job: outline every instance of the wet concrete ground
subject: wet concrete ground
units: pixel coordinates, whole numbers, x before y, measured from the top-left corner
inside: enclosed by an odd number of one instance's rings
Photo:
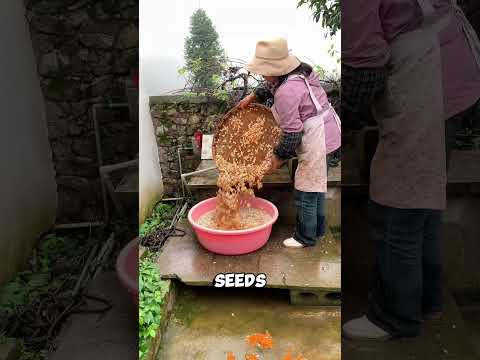
[[[473,346],[474,352],[478,359],[480,359],[480,304],[477,302],[475,306],[461,307],[460,310],[462,314],[472,346]]]
[[[456,293],[455,297],[466,326],[468,334],[476,356],[480,359],[480,292],[471,292]]]
[[[339,243],[330,232],[325,239],[314,247],[302,249],[288,249],[282,246],[282,241],[291,235],[293,230],[292,226],[279,223],[274,225],[271,236],[267,244],[262,249],[250,254],[239,256],[223,256],[214,254],[204,249],[197,240],[189,224],[184,220],[178,227],[186,230],[185,237],[170,238],[167,244],[158,259],[158,266],[164,278],[177,278],[187,285],[202,286],[210,286],[216,274],[221,273],[263,273],[267,275],[267,286],[275,288],[305,288],[338,290],[341,285],[341,256]]]
[[[88,294],[99,296],[111,302],[112,307],[108,312],[99,314],[79,314],[71,316],[63,327],[61,333],[56,341],[58,345],[57,349],[48,359],[53,360],[129,360],[138,358],[138,314],[131,297],[119,282],[116,273],[102,273],[93,281],[88,290]],[[89,309],[95,308],[98,304],[90,304]]]
[[[207,360],[225,360],[228,352],[232,351],[238,359],[244,360],[245,351],[252,351],[245,341],[246,336],[253,333],[269,331],[273,338],[274,345],[272,351],[257,352],[262,360],[281,360],[288,350],[292,350],[296,353],[302,353],[307,360],[340,360],[340,308],[297,307],[289,305],[288,291],[268,289],[253,290],[231,289],[219,289],[200,287],[187,287],[182,290],[178,298],[175,310],[158,356],[156,360],[177,360],[184,359]]]
[[[451,293],[447,289],[444,300],[446,305],[444,317],[439,321],[433,321],[425,322],[422,335],[416,338],[399,340],[380,343],[342,340],[342,360],[450,360],[480,360],[472,345],[476,336],[471,335],[475,326],[464,322],[465,312],[461,312]],[[350,203],[345,202],[342,211],[342,323],[364,314],[368,307],[368,291],[374,259],[374,244],[368,236],[366,208],[362,199],[353,199]],[[343,194],[343,199],[348,201],[349,197]]]
[[[0,360],[13,360],[18,359],[21,351],[21,346],[19,341],[14,339],[0,339]]]
[[[346,339],[342,339],[342,360],[431,360],[480,360],[474,349],[470,329],[466,326],[461,313],[452,296],[447,294],[445,300],[445,313],[441,320],[425,322],[421,337],[382,342],[353,341]],[[367,307],[366,296],[351,296],[346,296],[343,305],[343,323],[353,318],[363,315]]]

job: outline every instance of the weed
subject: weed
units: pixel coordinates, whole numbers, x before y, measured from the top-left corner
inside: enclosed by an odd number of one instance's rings
[[[157,330],[161,323],[162,317],[162,306],[169,288],[169,283],[161,280],[159,271],[154,261],[154,257],[147,256],[140,261],[139,268],[139,330],[139,358],[141,359],[147,354],[150,342],[156,335]]]
[[[174,216],[175,207],[164,203],[158,203],[154,209],[152,214],[144,223],[140,225],[139,232],[140,237],[145,237],[150,235],[157,229],[162,228],[166,228],[169,224],[169,220]]]

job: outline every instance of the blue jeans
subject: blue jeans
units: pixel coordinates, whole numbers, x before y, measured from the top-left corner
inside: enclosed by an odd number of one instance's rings
[[[296,219],[296,228],[294,238],[305,246],[315,246],[318,237],[325,235],[325,193],[313,192],[304,192],[295,190],[295,203],[297,212]]]
[[[381,205],[370,200],[369,209],[370,235],[376,244],[376,264],[374,272],[374,277],[369,300],[369,319],[395,337],[416,336],[420,333],[423,313],[442,311],[442,288],[441,233],[442,211],[426,209],[399,209]]]

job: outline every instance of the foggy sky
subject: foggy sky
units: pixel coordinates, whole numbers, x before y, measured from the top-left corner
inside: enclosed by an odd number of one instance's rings
[[[340,51],[340,34],[333,38],[325,37],[326,32],[319,23],[315,23],[312,18],[311,10],[306,7],[296,8],[297,0],[179,0],[175,1],[157,0],[140,0],[140,61],[142,86],[149,95],[156,95],[171,90],[183,87],[183,81],[176,71],[184,64],[183,55],[184,41],[189,32],[190,16],[200,6],[205,10],[215,26],[220,42],[228,57],[250,61],[254,54],[256,42],[261,39],[281,36],[287,39],[292,53],[307,62],[322,65],[328,72],[339,71],[338,63],[327,53],[332,43]]]

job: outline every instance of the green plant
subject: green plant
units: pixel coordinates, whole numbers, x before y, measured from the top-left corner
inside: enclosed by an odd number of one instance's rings
[[[322,66],[318,65],[314,65],[313,67],[315,72],[320,78],[321,79],[325,79],[326,75],[326,71],[325,70]]]
[[[322,19],[322,26],[328,28],[331,36],[335,35],[341,26],[341,11],[340,0],[299,0],[297,7],[301,6],[306,5],[313,11],[313,19],[318,23]]]
[[[47,350],[35,351],[29,350],[27,346],[26,346],[24,342],[22,342],[20,348],[20,355],[18,359],[19,360],[44,360],[48,359],[48,352]]]
[[[70,292],[73,286],[91,247],[92,238],[87,239],[84,235],[64,237],[54,234],[50,234],[40,240],[30,260],[30,265],[28,269],[17,274],[16,277],[0,288],[0,336],[14,338],[22,341],[19,360],[47,360],[48,343],[47,332],[54,318],[48,316],[45,309],[50,308],[48,304],[53,303],[52,294],[56,294],[61,297]],[[24,315],[36,313],[36,320],[32,322],[32,317]],[[60,303],[55,303],[55,308]],[[34,335],[35,340],[31,341]]]
[[[173,214],[175,207],[164,203],[158,203],[154,209],[151,216],[147,218],[145,222],[140,225],[139,232],[140,237],[144,237],[149,235],[153,233],[156,229],[160,228],[164,228],[169,225],[168,221],[170,220]]]
[[[50,234],[41,240],[38,246],[36,260],[35,269],[28,270],[18,273],[16,277],[11,281],[0,287],[0,313],[9,315],[19,307],[28,304],[33,297],[41,292],[57,286],[61,279],[56,279],[52,280],[52,272],[57,268],[61,268],[63,272],[70,267],[74,267],[80,259],[75,255],[78,251],[78,239],[74,238],[65,239],[54,234]]]
[[[140,261],[139,272],[139,358],[142,359],[148,351],[150,342],[156,335],[157,330],[161,323],[162,317],[162,306],[169,288],[168,282],[162,281],[160,277],[160,273],[152,257],[147,256]]]
[[[226,90],[221,89],[217,89],[213,92],[213,96],[218,100],[226,102],[230,100],[229,92]]]
[[[77,238],[66,238],[58,236],[54,234],[51,234],[42,239],[43,240],[39,243],[38,250],[38,257],[39,267],[40,271],[47,271],[52,268],[52,266],[60,260],[64,260],[68,258],[77,252],[79,243]]]

